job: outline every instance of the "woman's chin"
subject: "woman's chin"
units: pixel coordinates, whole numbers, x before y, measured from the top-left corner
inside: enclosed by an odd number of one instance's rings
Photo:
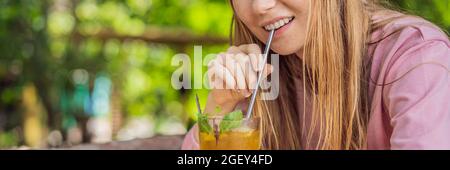
[[[272,50],[277,54],[284,56],[295,54],[299,51],[298,50],[288,49],[281,49],[273,48]]]

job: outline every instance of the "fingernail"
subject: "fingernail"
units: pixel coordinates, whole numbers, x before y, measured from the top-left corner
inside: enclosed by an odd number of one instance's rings
[[[248,92],[247,92],[245,96],[246,98],[251,96],[252,93]]]

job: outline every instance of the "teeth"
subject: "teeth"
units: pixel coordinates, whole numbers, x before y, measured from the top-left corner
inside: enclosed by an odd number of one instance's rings
[[[276,23],[280,26],[284,25],[284,21],[282,20],[281,20]]]
[[[278,22],[277,22],[274,24],[276,29],[280,27],[282,25]]]
[[[284,20],[281,20],[277,22],[277,25],[281,26],[280,27],[284,25],[285,25]]]
[[[265,26],[264,28],[268,31],[276,29],[278,29],[283,26],[289,23],[293,18],[294,17],[292,17],[288,18],[282,19],[272,24]]]

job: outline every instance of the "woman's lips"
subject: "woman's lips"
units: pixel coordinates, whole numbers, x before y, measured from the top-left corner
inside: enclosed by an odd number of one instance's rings
[[[274,37],[275,39],[281,37],[283,34],[285,32],[289,29],[293,22],[295,22],[295,19],[292,20],[292,21],[276,30],[275,35],[274,33]]]
[[[295,21],[295,17],[294,19],[290,21],[290,22],[283,26],[277,29],[276,29],[273,39],[274,37],[274,41],[278,38],[280,38],[291,26]],[[270,31],[268,31],[263,28],[265,31],[267,33],[265,38],[269,37]]]

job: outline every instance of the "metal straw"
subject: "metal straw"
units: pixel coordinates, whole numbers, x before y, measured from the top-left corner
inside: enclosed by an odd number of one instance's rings
[[[251,98],[246,115],[246,119],[249,119],[251,116],[254,105],[258,91],[263,76],[262,76],[265,70],[265,68],[267,61],[271,44],[272,42],[275,31],[273,28],[270,33],[269,38],[267,42],[266,47],[264,52],[263,67],[259,73],[256,85]]]
[[[199,100],[198,94],[196,94],[196,102],[197,108],[199,113],[202,114],[202,110],[200,105]]]

